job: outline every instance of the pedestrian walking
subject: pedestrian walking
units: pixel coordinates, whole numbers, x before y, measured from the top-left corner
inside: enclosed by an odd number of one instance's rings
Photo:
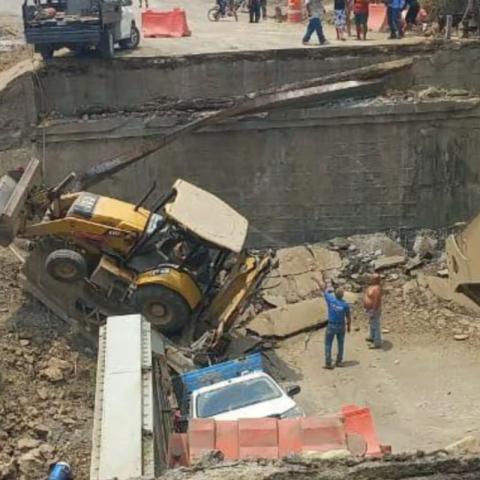
[[[356,30],[357,40],[366,40],[368,28],[369,6],[369,0],[354,0],[353,8]]]
[[[258,23],[260,19],[260,0],[248,0],[249,18],[250,23]]]
[[[412,30],[417,23],[417,17],[421,8],[418,0],[406,0],[405,4],[408,9],[405,17],[405,21],[406,25],[405,30]]]
[[[149,0],[145,0],[145,8],[149,9]],[[142,8],[143,8],[143,0],[139,0],[139,7]]]
[[[309,43],[311,37],[314,32],[317,34],[318,38],[320,44],[323,45],[327,43],[327,41],[324,35],[321,21],[324,13],[324,8],[322,0],[306,0],[306,7],[309,18],[309,23],[308,23],[306,32],[303,38],[303,44],[305,45]]]
[[[346,0],[346,28],[348,37],[352,36],[351,27],[351,16],[353,9],[353,0]]]
[[[261,16],[263,21],[267,20],[267,0],[260,0]]]
[[[375,349],[380,349],[382,345],[381,309],[382,305],[382,297],[381,278],[379,274],[374,274],[371,278],[370,285],[364,293],[363,303],[369,322],[369,336],[365,339],[371,344],[368,348]]]
[[[337,40],[341,40],[344,41],[345,39],[344,35],[345,31],[346,21],[346,4],[347,0],[334,0],[334,18],[337,37]]]
[[[332,358],[332,348],[334,339],[337,338],[337,354],[335,366],[339,367],[343,367],[344,347],[346,331],[350,332],[351,328],[351,322],[350,309],[348,303],[343,300],[344,292],[342,288],[337,288],[334,293],[328,290],[324,292],[324,297],[327,304],[328,314],[328,321],[325,336],[325,369],[333,369]]]
[[[402,22],[403,23],[401,14],[405,4],[405,0],[388,0],[387,7],[387,17],[390,30],[390,39],[398,39],[403,38],[404,35]]]

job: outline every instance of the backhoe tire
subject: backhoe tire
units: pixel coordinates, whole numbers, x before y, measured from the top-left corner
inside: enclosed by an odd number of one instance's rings
[[[79,253],[73,250],[65,249],[60,249],[52,252],[48,255],[45,261],[45,268],[48,274],[56,280],[65,283],[74,283],[87,276],[87,272],[88,270],[85,258]]]
[[[115,51],[115,44],[112,30],[105,30],[102,34],[101,42],[100,43],[99,48],[101,56],[106,59],[113,59]]]
[[[137,48],[140,42],[140,32],[138,28],[134,25],[131,26],[131,30],[130,37],[127,39],[122,40],[118,43],[122,49],[133,49]]]
[[[191,316],[191,310],[189,306],[182,296],[176,292],[168,288],[161,285],[150,285],[139,286],[134,295],[134,303],[137,311],[143,315],[152,325],[156,329],[163,333],[170,334],[178,332],[187,324]]]

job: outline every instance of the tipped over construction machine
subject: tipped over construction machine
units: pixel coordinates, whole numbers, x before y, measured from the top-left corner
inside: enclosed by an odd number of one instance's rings
[[[76,175],[70,175],[55,188],[42,187],[39,161],[33,158],[25,169],[11,171],[0,180],[0,245],[9,246],[17,237],[29,240],[29,252],[23,268],[26,287],[57,313],[87,323],[100,325],[108,314],[141,313],[160,331],[167,334],[179,333],[194,317],[220,329],[245,298],[268,263],[268,259],[250,255],[243,251],[248,227],[247,220],[217,197],[183,180],[177,180],[170,191],[150,202],[150,210],[142,206],[155,195],[156,185],[152,186],[136,205],[85,191],[70,191]]]

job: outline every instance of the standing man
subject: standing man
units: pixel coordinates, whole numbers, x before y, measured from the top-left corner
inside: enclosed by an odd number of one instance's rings
[[[337,40],[341,40],[344,41],[345,39],[344,35],[346,22],[346,0],[334,0],[334,10],[335,20],[334,18],[336,28]]]
[[[419,0],[406,0],[405,5],[408,9],[405,18],[406,27],[405,30],[413,30],[417,23],[417,17],[421,7],[420,6]]]
[[[308,44],[313,33],[316,32],[320,44],[323,45],[328,43],[324,35],[321,20],[324,12],[323,1],[321,0],[306,0],[306,7],[309,18],[309,21],[305,35],[303,38],[303,44],[306,45]]]
[[[260,19],[260,0],[248,0],[248,4],[250,23],[258,23]]]
[[[400,39],[404,37],[403,27],[402,12],[405,4],[405,0],[388,0],[387,7],[387,17],[390,30],[390,39]]]
[[[375,349],[380,349],[382,345],[381,312],[382,300],[381,278],[379,274],[374,274],[371,278],[370,285],[365,291],[363,299],[363,303],[369,322],[369,336],[366,340],[372,344],[368,348]]]
[[[369,4],[369,0],[354,0],[354,15],[356,28],[357,40],[366,39],[368,28]]]
[[[262,20],[267,20],[267,0],[260,0],[260,3]]]
[[[145,6],[148,10],[149,6],[149,0],[145,0]],[[143,0],[139,0],[139,7],[142,8],[143,8]]]
[[[343,367],[344,344],[346,331],[350,332],[351,326],[351,322],[350,309],[348,303],[343,300],[344,292],[342,288],[337,288],[333,294],[331,291],[324,291],[324,297],[327,304],[328,312],[328,322],[325,337],[325,369],[333,369],[332,358],[332,346],[335,337],[337,340],[338,351],[335,365],[338,367]]]

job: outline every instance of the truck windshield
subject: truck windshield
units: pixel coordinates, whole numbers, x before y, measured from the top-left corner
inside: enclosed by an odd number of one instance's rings
[[[200,394],[197,398],[197,417],[202,418],[211,417],[222,413],[239,409],[258,403],[267,401],[281,397],[282,393],[278,387],[268,378],[263,377],[248,380],[238,383],[231,384],[219,389],[210,391]]]

